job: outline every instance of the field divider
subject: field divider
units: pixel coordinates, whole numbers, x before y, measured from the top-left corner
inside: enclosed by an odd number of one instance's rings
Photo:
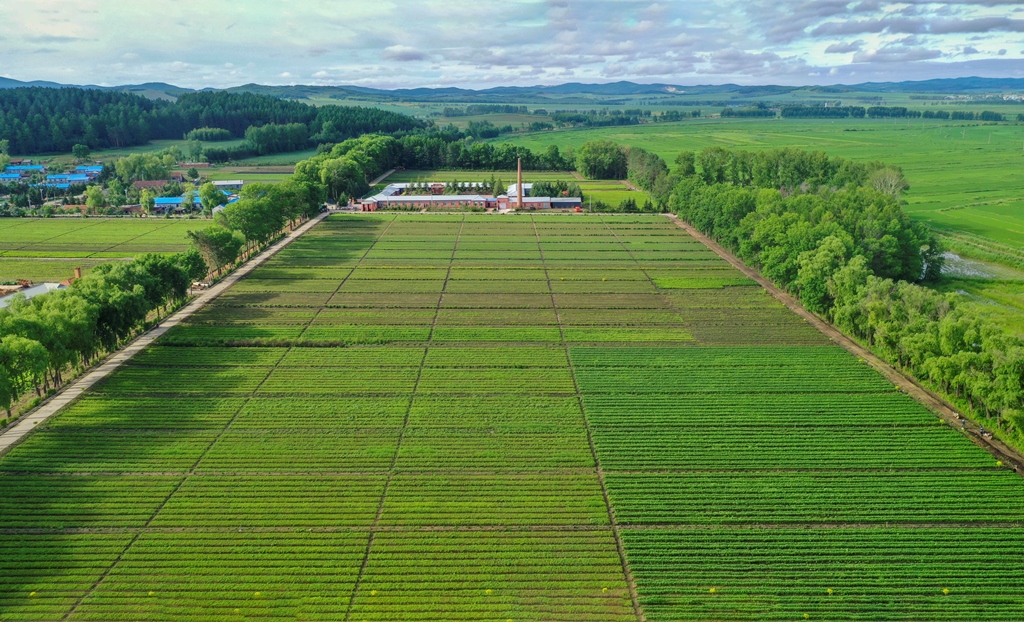
[[[675,224],[706,246],[746,276],[753,280],[787,308],[810,324],[833,342],[865,362],[900,391],[910,396],[952,427],[959,430],[976,445],[984,449],[1020,474],[1024,475],[1024,456],[995,438],[984,437],[976,423],[965,418],[962,427],[959,411],[937,394],[922,385],[915,379],[892,366],[821,318],[804,308],[797,299],[783,291],[753,268],[749,267],[725,248],[675,215],[667,215]]]
[[[380,524],[390,487],[395,475],[397,463],[411,416],[412,409],[423,374],[446,291],[450,280],[451,273],[461,236],[465,226],[466,219],[464,214],[456,236],[444,282],[436,304],[428,338],[424,345],[424,351],[411,392],[394,453],[389,468],[373,522],[370,527],[367,543],[344,618],[345,622],[350,619],[358,593],[359,593],[372,550],[376,532],[381,531]]]
[[[181,309],[165,319],[152,329],[112,354],[98,365],[67,386],[30,413],[22,417],[18,423],[0,435],[0,455],[4,454],[27,436],[40,424],[46,421],[79,398],[99,382],[107,377],[138,353],[152,344],[170,330],[185,321],[254,270],[307,232],[327,217],[326,213],[314,218],[245,263],[218,283],[195,298]]]
[[[575,389],[575,395],[581,414],[598,481],[609,518],[609,523],[615,543],[623,574],[630,596],[632,607],[638,622],[646,622],[646,618],[639,601],[637,586],[625,552],[625,548],[609,494],[600,460],[597,451],[582,394],[568,343],[565,338],[565,332],[545,258],[541,239],[536,224],[536,217],[531,216],[539,252],[544,269],[552,304],[558,325],[561,343],[565,353],[566,361]]]

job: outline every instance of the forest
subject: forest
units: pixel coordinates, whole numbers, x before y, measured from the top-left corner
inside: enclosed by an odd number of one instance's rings
[[[0,90],[0,140],[8,140],[10,154],[26,155],[70,152],[74,145],[83,144],[94,150],[140,145],[156,139],[181,139],[194,130],[203,130],[191,138],[214,136],[218,139],[243,138],[251,127],[300,124],[306,127],[306,138],[300,148],[342,141],[368,132],[397,133],[424,129],[428,124],[408,116],[372,108],[335,106],[318,108],[302,103],[248,93],[207,92],[184,94],[174,102],[153,101],[137,95],[100,90],[71,88],[53,89],[28,87]],[[268,133],[268,142],[250,146],[255,153],[266,153],[269,145],[283,142],[278,133]],[[296,144],[290,133],[284,144],[290,149]]]

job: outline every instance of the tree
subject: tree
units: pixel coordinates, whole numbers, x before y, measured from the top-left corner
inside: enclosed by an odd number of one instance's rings
[[[186,174],[189,179],[195,180],[199,179],[200,175],[196,168],[192,167],[193,168],[189,168]]]
[[[207,182],[200,187],[199,192],[199,196],[205,213],[211,216],[214,209],[219,206],[227,204],[227,198],[222,191],[211,182]]]
[[[830,282],[834,274],[845,265],[852,241],[849,237],[845,240],[838,235],[831,235],[821,240],[815,250],[801,253],[798,260],[799,266],[797,277],[793,284],[805,306],[814,313],[824,313],[830,309],[833,303]]]
[[[237,260],[244,241],[238,234],[218,225],[213,225],[198,231],[188,231],[187,234],[194,247],[198,251],[210,272],[219,273],[223,267],[232,263]]]
[[[627,175],[627,157],[625,151],[614,142],[605,140],[585,142],[576,154],[576,169],[585,177],[589,179],[625,179]]]
[[[695,175],[696,171],[696,154],[692,151],[682,151],[677,157],[675,162],[679,175],[686,177]]]
[[[897,198],[909,189],[909,184],[899,169],[887,167],[874,171],[869,177],[869,183],[872,188],[884,194]]]
[[[117,161],[115,165],[115,170],[124,183],[129,184],[135,181],[148,180],[158,180],[167,178],[171,168],[175,163],[174,155],[167,153],[163,154],[139,153],[130,155]]]
[[[72,147],[72,154],[75,159],[80,162],[83,162],[88,160],[91,154],[91,151],[88,145],[82,144],[77,144]]]
[[[88,212],[93,214],[98,213],[99,210],[106,206],[106,198],[102,188],[98,186],[91,186],[86,189],[85,195],[86,199],[86,204]]]
[[[155,207],[155,196],[152,191],[147,189],[142,191],[140,199],[140,204],[144,213],[151,214]]]

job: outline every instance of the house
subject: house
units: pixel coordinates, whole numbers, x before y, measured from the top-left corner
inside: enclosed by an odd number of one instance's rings
[[[10,183],[19,182],[22,178],[21,174],[15,173],[0,173],[0,183]]]
[[[178,212],[182,212],[186,211],[184,204],[186,198],[182,197],[159,197],[154,199],[154,211],[160,213],[165,213],[169,211]],[[201,209],[201,201],[198,196],[194,196],[192,210],[199,206]]]
[[[8,307],[17,296],[23,296],[27,299],[31,299],[37,296],[49,293],[57,290],[66,289],[68,286],[61,283],[45,283],[29,287],[8,295],[0,297],[0,309]]]
[[[102,166],[77,166],[74,173],[78,174],[87,175],[90,179],[94,179],[102,174],[104,167]]]
[[[5,173],[12,174],[18,174],[23,177],[28,177],[34,174],[42,174],[46,172],[46,167],[39,165],[13,165],[6,167]]]
[[[222,190],[233,190],[237,191],[242,189],[244,185],[244,180],[225,180],[221,181],[214,181],[212,182],[215,187]]]

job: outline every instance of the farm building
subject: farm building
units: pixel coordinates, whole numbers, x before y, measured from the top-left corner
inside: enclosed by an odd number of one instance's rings
[[[244,185],[244,180],[224,180],[220,181],[214,181],[212,182],[215,187],[222,190],[241,190]]]
[[[361,201],[362,211],[374,211],[387,208],[428,209],[473,207],[487,209],[514,209],[517,204],[516,184],[509,186],[509,194],[492,197],[480,194],[443,195],[445,183],[412,184],[406,183],[395,183],[387,186],[380,193]],[[582,199],[577,197],[529,197],[532,184],[523,184],[524,190],[523,207],[529,209],[571,209],[582,206]],[[429,187],[433,194],[406,194],[409,190],[418,191]],[[477,182],[463,185],[469,188],[483,188],[483,184]],[[439,188],[441,193],[435,193],[434,188]]]
[[[17,296],[23,296],[27,299],[31,299],[37,296],[61,289],[66,289],[67,285],[60,283],[45,283],[29,287],[8,295],[0,297],[0,310],[9,306]]]

